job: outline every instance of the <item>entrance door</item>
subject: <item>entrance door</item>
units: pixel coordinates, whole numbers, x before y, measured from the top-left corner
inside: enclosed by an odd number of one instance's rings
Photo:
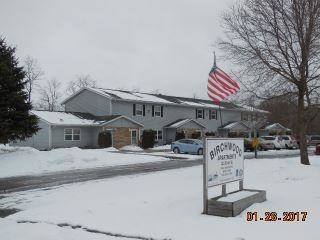
[[[136,129],[132,129],[131,132],[131,145],[137,145],[138,143],[138,130]]]

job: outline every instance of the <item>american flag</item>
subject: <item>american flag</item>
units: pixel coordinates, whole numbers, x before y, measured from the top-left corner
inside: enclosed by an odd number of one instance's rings
[[[207,89],[208,91],[208,95],[214,102],[219,103],[229,95],[237,93],[240,89],[240,88],[237,82],[231,79],[231,77],[221,69],[215,66],[214,65],[209,74]]]

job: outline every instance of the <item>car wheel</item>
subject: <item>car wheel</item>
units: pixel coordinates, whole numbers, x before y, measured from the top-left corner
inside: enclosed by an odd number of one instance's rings
[[[201,148],[199,149],[198,150],[198,155],[203,155],[203,149]]]
[[[175,154],[179,154],[180,152],[179,148],[177,147],[176,146],[173,150],[173,151]]]

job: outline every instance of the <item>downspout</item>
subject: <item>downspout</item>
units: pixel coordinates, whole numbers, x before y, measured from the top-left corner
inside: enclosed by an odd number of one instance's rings
[[[52,126],[53,125],[49,124],[49,150],[53,149],[52,148]]]
[[[109,104],[110,106],[109,111],[109,115],[112,115],[112,101],[111,99]]]

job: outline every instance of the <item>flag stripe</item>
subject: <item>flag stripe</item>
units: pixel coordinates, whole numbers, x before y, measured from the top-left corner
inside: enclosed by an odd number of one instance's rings
[[[209,74],[209,79],[208,84],[209,84],[213,87],[227,95],[233,94],[233,92],[228,89],[226,89],[215,79],[213,79]]]
[[[218,103],[222,101],[222,99],[221,99],[209,92],[208,91],[208,95],[213,101]]]
[[[217,103],[219,103],[229,95],[237,93],[240,89],[240,88],[237,82],[231,79],[229,75],[219,68],[213,67],[209,74],[207,86],[207,93],[209,98],[213,101]]]
[[[213,73],[216,78],[223,86],[231,91],[233,92],[231,93],[235,93],[237,89],[231,84],[223,78],[220,76],[215,73],[217,72],[215,72]]]
[[[226,96],[222,94],[221,93],[214,90],[215,89],[210,88],[210,86],[207,87],[208,91],[222,99],[224,99]]]
[[[223,71],[221,69],[217,69],[217,71],[215,71],[215,75],[216,74],[224,79],[228,82],[234,87],[237,89],[239,89],[239,85],[233,80]]]

